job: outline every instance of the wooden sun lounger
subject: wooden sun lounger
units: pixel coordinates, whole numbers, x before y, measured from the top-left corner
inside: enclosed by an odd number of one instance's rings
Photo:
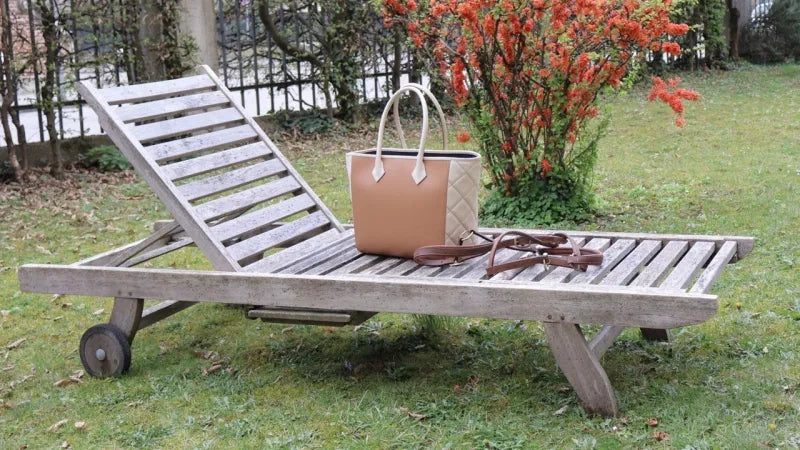
[[[248,305],[247,316],[273,322],[342,325],[361,323],[379,311],[542,321],[553,355],[587,412],[613,416],[618,410],[609,379],[598,361],[625,327],[641,328],[646,339],[666,339],[669,328],[701,323],[717,313],[717,296],[707,294],[724,267],[750,253],[754,239],[741,237],[584,232],[569,232],[587,247],[605,250],[604,262],[583,272],[539,265],[486,278],[485,257],[442,268],[417,266],[413,261],[358,253],[355,249],[351,228],[341,225],[210,69],[203,67],[204,74],[176,80],[98,90],[83,82],[79,91],[97,112],[101,125],[169,210],[175,220],[157,223],[151,237],[70,265],[26,265],[19,269],[20,287],[26,291],[116,298],[109,322],[89,328],[81,339],[80,359],[93,376],[118,376],[130,367],[130,347],[136,332],[201,301]],[[216,268],[212,271],[135,268],[139,264],[191,245],[197,246]],[[584,336],[580,324],[598,324],[604,327],[589,340]],[[511,251],[498,253],[498,259],[521,257]],[[145,310],[143,298],[163,301]],[[485,229],[483,233],[496,234],[503,230]]]

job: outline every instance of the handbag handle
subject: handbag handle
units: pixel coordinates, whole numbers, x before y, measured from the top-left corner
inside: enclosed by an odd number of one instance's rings
[[[444,149],[447,149],[447,131],[444,114],[437,100],[429,90],[421,85],[414,83],[410,83],[397,90],[390,98],[385,107],[379,124],[378,137],[376,148],[375,164],[372,173],[376,183],[382,178],[385,172],[382,160],[382,148],[386,122],[390,108],[394,110],[394,121],[399,133],[401,144],[406,147],[405,141],[400,123],[398,106],[400,98],[405,92],[412,92],[416,94],[420,101],[422,109],[422,129],[419,148],[414,169],[412,171],[412,177],[416,184],[422,183],[426,176],[423,158],[425,146],[429,131],[428,122],[428,110],[425,96],[429,97],[437,110],[441,124]]]

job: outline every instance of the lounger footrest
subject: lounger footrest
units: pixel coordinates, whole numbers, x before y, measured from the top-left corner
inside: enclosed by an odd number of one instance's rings
[[[268,322],[319,325],[340,326],[349,325],[354,317],[349,312],[337,311],[321,311],[305,309],[269,308],[261,307],[248,310],[247,317],[253,319],[259,319]]]

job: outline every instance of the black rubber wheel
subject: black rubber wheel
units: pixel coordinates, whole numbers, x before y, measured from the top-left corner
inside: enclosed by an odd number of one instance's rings
[[[97,378],[118,377],[129,370],[131,362],[131,348],[126,336],[118,327],[110,324],[101,324],[90,327],[81,338],[79,351],[82,364],[88,374]]]

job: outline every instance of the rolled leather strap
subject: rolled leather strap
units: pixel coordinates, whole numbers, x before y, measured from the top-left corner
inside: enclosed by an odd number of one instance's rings
[[[601,265],[603,260],[603,253],[597,250],[583,248],[579,247],[575,241],[562,233],[555,233],[551,235],[532,235],[521,231],[511,230],[503,233],[492,239],[482,234],[472,231],[488,243],[472,245],[440,245],[420,247],[414,253],[414,261],[421,265],[436,266],[458,263],[490,252],[487,268],[487,275],[492,276],[503,271],[531,266],[539,263],[570,268],[585,271],[589,265]],[[494,263],[496,251],[503,248],[507,248],[532,254],[532,255],[498,264]],[[558,246],[569,242],[571,248]]]

